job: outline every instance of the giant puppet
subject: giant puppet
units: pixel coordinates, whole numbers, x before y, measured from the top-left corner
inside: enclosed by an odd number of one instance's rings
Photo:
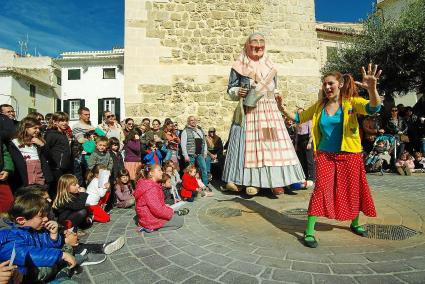
[[[226,183],[226,189],[234,191],[240,191],[245,187],[247,195],[256,195],[261,188],[270,188],[275,195],[283,193],[283,187],[304,180],[304,174],[285,126],[284,120],[276,102],[277,90],[277,72],[271,60],[265,53],[265,39],[262,34],[254,33],[247,40],[238,60],[233,64],[230,75],[228,87],[228,94],[231,99],[239,102],[234,114],[229,137],[226,159],[222,178]]]

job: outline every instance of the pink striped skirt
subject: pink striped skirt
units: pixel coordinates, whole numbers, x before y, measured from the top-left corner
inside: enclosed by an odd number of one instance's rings
[[[273,93],[267,93],[257,103],[256,108],[249,108],[246,110],[245,133],[245,155],[244,168],[258,168],[267,166],[269,167],[298,165],[299,161],[288,133],[281,113],[279,110]]]

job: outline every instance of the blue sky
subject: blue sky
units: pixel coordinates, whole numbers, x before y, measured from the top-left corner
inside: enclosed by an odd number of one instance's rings
[[[110,49],[114,46],[123,46],[124,38],[124,0],[19,0],[0,0],[0,47],[19,51],[18,41],[25,39],[27,34],[29,38],[28,50],[32,55],[36,51],[42,55],[56,56],[65,51],[92,50],[105,50]],[[321,21],[341,21],[345,22],[356,21],[367,16],[372,10],[372,4],[376,0],[315,0],[316,8],[316,20]]]
[[[361,19],[366,19],[368,14],[370,14],[373,10],[373,6],[376,2],[376,0],[315,0],[316,16],[316,20],[319,21],[347,22],[357,22]]]

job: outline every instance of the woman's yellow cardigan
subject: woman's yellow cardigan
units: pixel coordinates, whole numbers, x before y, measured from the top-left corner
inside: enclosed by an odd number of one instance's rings
[[[364,115],[372,114],[367,108],[369,101],[360,97],[354,97],[349,99],[342,98],[343,124],[343,135],[340,152],[341,151],[345,152],[358,153],[362,152],[362,148],[359,130],[359,126],[357,118],[357,114]],[[299,123],[303,123],[312,119],[312,132],[314,148],[315,152],[319,145],[321,137],[320,126],[319,126],[321,115],[324,105],[324,101],[320,100],[299,114]]]

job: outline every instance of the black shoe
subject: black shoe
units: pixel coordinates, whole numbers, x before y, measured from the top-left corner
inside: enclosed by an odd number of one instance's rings
[[[306,247],[312,248],[316,248],[318,246],[318,242],[317,242],[315,237],[312,235],[308,235],[305,233],[304,232],[303,242]],[[306,240],[307,237],[312,238],[314,239],[312,240]]]
[[[240,196],[242,199],[247,199],[248,200],[253,198],[254,197],[256,196],[254,195],[249,195],[245,193],[241,193]]]
[[[284,194],[291,195],[296,195],[299,194],[291,190],[286,190],[286,188]]]
[[[368,232],[361,226],[360,225],[356,226],[350,225],[350,229],[353,233],[362,237],[366,237],[368,236]]]
[[[87,254],[87,259],[80,265],[83,266],[87,266],[99,264],[105,261],[106,259],[106,255],[104,254],[93,254],[89,253],[91,254]]]

